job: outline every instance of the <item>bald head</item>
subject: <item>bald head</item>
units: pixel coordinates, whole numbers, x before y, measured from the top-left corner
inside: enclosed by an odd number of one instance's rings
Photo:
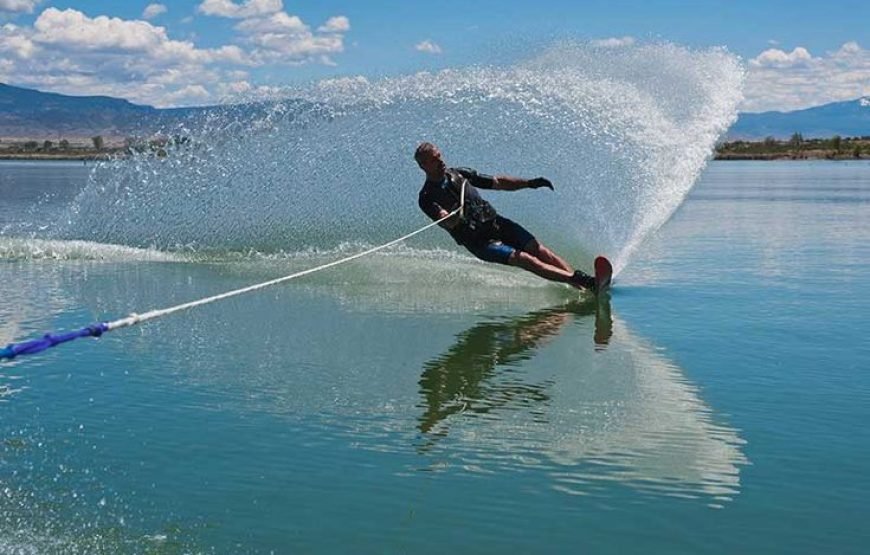
[[[421,142],[417,148],[414,155],[415,156],[415,160],[419,163],[421,159],[428,155],[432,155],[438,152],[437,146],[430,142]]]
[[[416,161],[420,167],[427,175],[427,179],[434,180],[442,180],[446,169],[446,165],[443,161],[440,151],[437,146],[429,142],[423,142],[417,148],[414,155]]]

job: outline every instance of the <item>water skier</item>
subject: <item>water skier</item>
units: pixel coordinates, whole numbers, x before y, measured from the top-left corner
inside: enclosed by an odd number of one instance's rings
[[[426,180],[419,194],[419,206],[432,220],[439,220],[459,208],[463,182],[465,186],[465,201],[464,210],[441,223],[458,244],[462,245],[478,258],[485,261],[519,267],[548,280],[569,284],[579,289],[595,290],[595,278],[579,270],[575,270],[560,257],[542,244],[529,232],[519,224],[497,214],[492,205],[482,198],[477,189],[487,189],[512,191],[526,188],[537,189],[543,187],[553,190],[553,185],[548,179],[540,177],[529,180],[504,175],[492,176],[481,174],[471,168],[447,168],[440,151],[433,143],[425,142],[419,145],[415,153],[415,160],[426,175]]]

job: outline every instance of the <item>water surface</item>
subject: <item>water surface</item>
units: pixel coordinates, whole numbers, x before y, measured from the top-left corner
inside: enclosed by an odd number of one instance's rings
[[[713,163],[671,221],[644,244],[619,277],[608,315],[571,292],[512,270],[484,265],[449,247],[421,248],[414,244],[300,281],[0,365],[0,551],[14,553],[324,553],[563,552],[585,550],[600,553],[862,553],[867,543],[870,394],[868,326],[870,267],[870,164],[848,163]],[[321,254],[203,259],[171,252],[29,237],[27,227],[58,216],[85,184],[86,172],[77,165],[1,163],[0,168],[0,298],[0,343],[197,298],[298,270],[321,260]]]

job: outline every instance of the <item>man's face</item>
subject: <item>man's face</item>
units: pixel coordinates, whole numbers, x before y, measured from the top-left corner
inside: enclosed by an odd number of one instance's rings
[[[434,149],[424,152],[418,162],[419,166],[429,175],[437,175],[442,173],[446,170],[446,165],[442,159],[440,150],[434,147]]]

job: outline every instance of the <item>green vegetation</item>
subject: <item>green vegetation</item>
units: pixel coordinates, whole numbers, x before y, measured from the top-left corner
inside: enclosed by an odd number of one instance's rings
[[[63,138],[56,141],[49,140],[13,139],[0,139],[0,159],[92,160],[124,157],[134,154],[164,157],[174,148],[184,147],[189,148],[193,145],[189,137],[178,135],[171,137],[156,137],[144,138],[132,137],[124,139],[115,138],[107,142],[102,136],[98,135],[89,138],[81,137],[70,139]]]
[[[150,153],[159,157],[167,156],[172,149],[182,146],[189,148],[193,146],[189,137],[184,136],[114,139],[107,143],[101,135],[92,137],[72,139],[60,138],[56,141],[49,140],[7,139],[0,140],[0,159],[52,159],[89,160]],[[854,159],[870,159],[870,135],[859,137],[845,137],[835,136],[825,139],[806,139],[797,131],[787,140],[780,140],[770,136],[760,141],[748,141],[740,140],[722,143],[716,148],[715,159],[720,160],[794,160],[817,159],[839,160]]]
[[[0,159],[34,159],[85,160],[102,159],[122,155],[126,149],[122,146],[114,144],[110,146],[106,145],[101,136],[92,138],[60,139],[56,141],[50,140],[14,139],[3,139],[0,143]]]
[[[722,143],[717,147],[715,158],[721,160],[780,160],[827,159],[831,160],[858,159],[870,158],[870,136],[856,137],[842,137],[838,135],[825,139],[806,139],[799,133],[795,133],[787,140],[779,140],[772,137],[768,137],[761,141],[735,141]]]

